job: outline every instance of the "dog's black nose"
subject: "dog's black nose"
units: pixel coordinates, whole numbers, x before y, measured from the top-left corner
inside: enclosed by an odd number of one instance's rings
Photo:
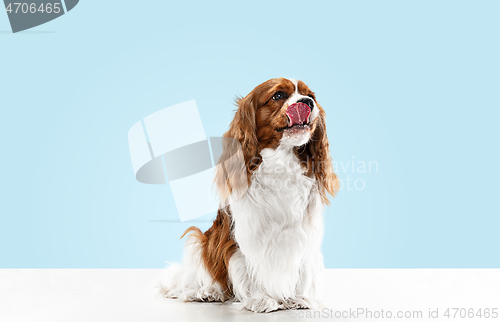
[[[314,106],[314,102],[311,98],[305,97],[300,99],[296,102],[299,103],[303,103],[309,106],[311,110],[312,110]]]

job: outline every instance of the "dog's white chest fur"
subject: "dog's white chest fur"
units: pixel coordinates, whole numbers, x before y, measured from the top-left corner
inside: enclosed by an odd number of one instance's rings
[[[232,212],[238,212],[237,216],[239,220],[244,215],[251,216],[250,221],[263,227],[274,228],[284,228],[274,226],[288,226],[300,225],[306,213],[306,209],[311,202],[313,195],[312,191],[315,186],[315,179],[305,176],[298,160],[294,154],[292,149],[281,146],[277,150],[268,149],[262,150],[262,163],[252,176],[251,185],[243,197],[239,200],[230,203]]]
[[[322,216],[322,207],[315,178],[305,176],[291,146],[282,145],[275,150],[266,149],[261,152],[262,162],[257,170],[253,174],[250,187],[242,198],[230,202],[234,225],[234,236],[239,248],[230,264],[230,275],[237,297],[245,298],[249,291],[253,298],[260,293],[283,299],[299,296],[310,296],[314,270],[323,268],[320,246],[323,233]]]

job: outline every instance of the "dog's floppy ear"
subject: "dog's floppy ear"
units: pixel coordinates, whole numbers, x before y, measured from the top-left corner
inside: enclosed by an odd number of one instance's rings
[[[239,197],[245,192],[250,182],[252,170],[261,162],[258,156],[258,143],[256,129],[255,104],[252,93],[243,98],[239,96],[236,100],[237,109],[233,120],[230,124],[229,129],[223,136],[222,145],[223,151],[218,163],[214,182],[218,190],[220,200],[223,204],[231,193],[235,193]]]
[[[258,145],[256,123],[256,101],[254,103],[253,92],[243,98],[242,97],[236,98],[236,103],[237,109],[233,120],[228,131],[223,135],[225,136],[234,138],[240,142],[249,176],[253,168],[252,164],[253,158],[257,157]]]
[[[325,204],[329,204],[327,193],[328,194],[335,196],[339,189],[339,181],[333,170],[332,162],[329,149],[329,144],[326,129],[326,115],[323,109],[318,103],[319,113],[313,136],[307,145],[310,155],[312,163],[308,162],[309,171],[313,172],[319,184],[319,190],[322,200]]]

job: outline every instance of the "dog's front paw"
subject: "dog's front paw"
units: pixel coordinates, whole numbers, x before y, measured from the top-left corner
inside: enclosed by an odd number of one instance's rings
[[[164,297],[174,299],[178,297],[180,293],[178,291],[169,289],[167,288],[162,288],[159,290],[159,294]]]
[[[308,300],[302,297],[297,297],[299,298],[293,298],[285,300],[283,304],[288,309],[309,309],[313,307],[312,303],[309,303]]]
[[[247,310],[259,313],[267,313],[275,311],[280,310],[286,309],[283,303],[279,303],[279,302],[272,298],[267,296],[264,296],[259,298],[250,298],[242,300],[242,304]]]
[[[229,298],[228,296],[216,288],[212,287],[204,288],[198,290],[193,290],[185,292],[179,297],[184,301],[189,302],[223,302]]]
[[[318,309],[323,308],[325,307],[323,303],[319,300],[306,296],[298,296],[295,298],[290,300],[293,304],[291,305],[296,305],[296,307],[294,308],[301,309]]]

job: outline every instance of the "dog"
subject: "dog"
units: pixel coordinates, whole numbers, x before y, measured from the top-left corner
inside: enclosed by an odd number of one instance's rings
[[[214,181],[220,196],[220,207],[212,226],[204,233],[194,226],[187,229],[183,236],[187,235],[183,265],[173,264],[166,269],[159,281],[161,294],[168,298],[177,298],[187,301],[225,301],[233,298],[235,303],[250,311],[262,313],[285,309],[298,309],[317,308],[321,305],[317,295],[321,283],[320,278],[324,266],[321,245],[324,230],[322,214],[324,206],[329,204],[328,195],[335,196],[339,187],[339,182],[333,170],[327,136],[325,111],[317,102],[315,94],[301,80],[277,78],[266,81],[254,88],[247,96],[236,99],[237,110],[228,130],[223,136],[238,144],[226,143],[219,164]],[[238,152],[242,154],[243,166],[231,165],[231,156]]]

